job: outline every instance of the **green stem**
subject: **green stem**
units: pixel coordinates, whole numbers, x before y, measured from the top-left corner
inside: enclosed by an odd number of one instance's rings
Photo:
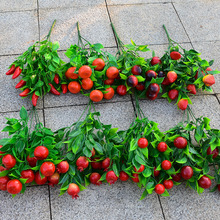
[[[85,46],[82,40],[83,36],[82,38],[80,31],[79,23],[77,20],[77,25],[78,39],[78,46],[82,45],[81,46],[84,50],[85,48]],[[84,40],[86,41],[85,38]]]
[[[51,33],[55,25],[56,21],[56,18],[53,22],[53,23],[51,27],[47,36],[46,35],[46,39],[50,41],[50,39]]]

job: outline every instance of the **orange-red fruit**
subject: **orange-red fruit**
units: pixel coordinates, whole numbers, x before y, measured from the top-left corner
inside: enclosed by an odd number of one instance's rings
[[[105,65],[105,63],[103,59],[99,58],[98,58],[94,60],[92,64],[92,66],[96,66],[95,69],[95,70],[100,71],[104,69]]]
[[[102,161],[102,169],[104,169],[104,171],[107,171],[110,165],[110,160],[111,162],[110,158],[106,158],[106,159]]]
[[[92,70],[89,66],[85,65],[81,67],[80,67],[78,71],[79,76],[84,79],[85,78],[89,78],[92,74]]]
[[[178,90],[174,89],[173,89],[169,91],[168,94],[169,98],[172,100],[176,99],[177,98],[179,94]]]
[[[203,77],[203,81],[206,86],[213,86],[211,85],[215,84],[215,79],[213,75],[209,74]]]
[[[164,86],[171,84],[168,78],[166,77],[165,77],[162,83],[162,85],[166,85]]]
[[[167,73],[167,77],[170,83],[172,83],[176,81],[177,80],[177,76],[176,72],[172,71],[170,71]]]
[[[65,73],[66,78],[71,79],[77,79],[78,78],[78,74],[76,73],[74,73],[76,69],[76,67],[70,67]]]
[[[36,147],[34,151],[34,155],[37,159],[38,160],[43,160],[47,158],[49,154],[49,150],[45,147],[43,146],[40,146]]]
[[[201,177],[198,181],[198,185],[202,188],[206,189],[210,188],[212,183],[211,182],[210,178],[204,175],[204,176]]]
[[[110,79],[114,79],[118,77],[119,73],[119,70],[115,67],[109,67],[106,72],[106,76]]]
[[[157,184],[155,187],[155,192],[160,195],[164,193],[165,192],[165,188],[164,185],[160,184]]]
[[[174,141],[174,146],[179,149],[184,149],[187,145],[187,140],[183,137],[177,137]]]
[[[157,146],[158,151],[163,152],[165,152],[167,149],[167,144],[164,142],[160,142]]]
[[[48,184],[53,187],[55,186],[53,185],[57,185],[59,182],[60,176],[58,172],[55,172],[53,175],[48,177],[48,178],[49,183]]]
[[[192,94],[196,94],[196,88],[194,84],[190,84],[188,85],[187,86],[187,90]]]
[[[170,54],[171,59],[175,60],[179,60],[181,58],[181,54],[180,53],[176,51],[172,51]]]
[[[77,159],[76,163],[78,171],[79,169],[81,173],[83,170],[84,172],[84,168],[85,169],[89,166],[89,162],[85,156],[81,156]]]
[[[127,181],[129,178],[129,176],[126,172],[122,171],[121,170],[119,177],[121,181]]]
[[[5,154],[4,153],[4,152],[0,151],[0,154]],[[0,149],[4,146],[0,145]],[[0,155],[0,159],[2,156]]]
[[[104,82],[105,85],[112,85],[114,83],[114,79],[106,79]]]
[[[72,184],[69,184],[69,186],[67,190],[67,192],[71,197],[72,195],[72,199],[77,199],[79,197],[78,194],[80,191],[80,189],[78,185],[74,183],[70,183]]]
[[[106,179],[107,181],[110,185],[115,183],[116,182],[118,178],[114,172],[115,171],[108,171],[106,175]]]
[[[148,145],[148,140],[145,138],[140,138],[138,141],[138,147],[142,148],[146,148]]]
[[[100,186],[98,185],[102,184],[102,182],[98,180],[102,177],[101,176],[99,173],[92,173],[89,178],[90,182],[95,185],[96,185]]]
[[[68,84],[68,89],[71,93],[75,94],[79,93],[81,89],[81,85],[77,82],[75,81],[73,81]]]
[[[93,81],[89,78],[85,78],[87,79],[83,79],[82,82],[82,87],[84,90],[88,90],[92,89],[93,85]]]
[[[133,173],[132,176],[132,181],[138,183],[139,181],[139,175],[137,173]]]
[[[21,178],[26,179],[27,179],[26,183],[30,183],[34,181],[35,175],[33,171],[34,170],[29,169],[27,170],[23,170],[21,173]]]
[[[104,91],[108,92],[103,94],[103,95],[106,100],[109,100],[113,98],[114,94],[115,93],[113,88],[111,87],[108,88]]]
[[[92,157],[94,157],[96,153],[95,149],[93,148],[91,152],[92,153]]]
[[[66,173],[69,169],[69,163],[67,161],[63,161],[61,162],[57,165],[57,169],[58,173]]]
[[[186,99],[180,99],[178,103],[178,105],[179,109],[184,110],[187,108],[188,104],[188,100]]]
[[[143,91],[145,88],[145,86],[143,82],[139,82],[136,86],[136,89],[139,91]]]
[[[138,172],[139,173],[144,171],[145,167],[144,165],[141,165],[138,171],[135,166],[134,168],[135,172]]]
[[[3,164],[5,168],[10,169],[14,167],[16,165],[16,161],[15,157],[10,154],[6,154],[8,155],[3,156],[2,160],[2,164]]]
[[[90,99],[95,102],[100,102],[103,98],[103,93],[99,90],[93,90],[90,94]]]
[[[39,185],[42,185],[46,183],[48,178],[45,176],[42,178],[41,177],[39,171],[35,174],[35,180],[34,178],[35,182]]]
[[[156,57],[153,57],[151,61],[151,65],[153,66],[159,63],[160,65],[161,63],[161,61],[159,57],[155,56]]]
[[[13,194],[13,195],[16,194],[20,193],[22,189],[22,184],[19,180],[15,179],[11,180],[7,183],[7,189],[8,193]]]
[[[52,176],[54,174],[55,170],[56,169],[54,164],[51,162],[47,162],[49,161],[45,162],[41,165],[40,170],[40,171],[42,174],[43,175],[47,177]]]
[[[9,181],[10,180],[9,177],[5,176],[1,177],[0,178],[0,190],[5,191],[7,190],[7,184]]]

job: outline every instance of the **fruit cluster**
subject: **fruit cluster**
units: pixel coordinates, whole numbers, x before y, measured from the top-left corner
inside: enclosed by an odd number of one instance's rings
[[[2,131],[9,132],[10,138],[5,138],[0,141],[0,190],[7,190],[10,194],[15,195],[26,190],[26,184],[35,183],[39,185],[47,183],[52,186],[59,184],[61,185],[60,192],[61,195],[66,192],[73,198],[77,198],[79,192],[91,183],[99,186],[103,181],[113,185],[117,180],[126,181],[130,178],[134,182],[140,187],[144,189],[141,199],[154,191],[158,194],[165,196],[169,195],[168,190],[174,186],[181,184],[181,180],[186,181],[186,184],[201,194],[204,189],[210,188],[212,184],[212,179],[215,179],[216,185],[211,191],[220,190],[220,157],[219,153],[220,143],[220,131],[217,129],[211,129],[208,118],[198,118],[192,121],[181,123],[167,131],[163,133],[159,130],[156,123],[144,117],[142,119],[138,118],[131,124],[128,130],[120,131],[116,128],[111,128],[111,125],[105,125],[99,121],[99,112],[90,113],[90,110],[83,121],[78,121],[69,127],[63,128],[53,132],[45,127],[38,121],[35,128],[31,133],[28,124],[29,117],[26,110],[22,107],[20,114],[21,119],[8,118],[7,125]],[[214,177],[209,175],[210,165],[213,165],[215,172]],[[31,114],[36,114],[36,111],[32,111]],[[194,137],[195,141],[191,141]]]
[[[113,25],[112,25],[119,47],[116,56],[103,51],[104,46],[99,43],[92,44],[83,38],[80,33],[78,23],[77,24],[78,30],[79,44],[70,46],[65,53],[66,57],[69,58],[68,64],[61,60],[57,52],[59,46],[58,42],[52,43],[50,40],[51,29],[45,41],[37,42],[11,64],[10,68],[6,75],[13,74],[12,79],[14,79],[21,75],[23,79],[14,87],[22,90],[19,96],[24,97],[31,95],[33,105],[36,106],[38,98],[49,92],[55,95],[59,95],[62,91],[64,95],[68,91],[74,94],[81,93],[89,97],[93,102],[100,102],[103,98],[107,100],[114,98],[115,91],[121,96],[134,93],[140,98],[147,97],[151,100],[157,99],[159,93],[166,92],[161,96],[171,101],[177,99],[178,107],[184,111],[191,102],[189,94],[196,94],[196,90],[200,88],[204,90],[211,91],[211,87],[215,82],[214,74],[220,73],[219,71],[214,71],[209,67],[213,64],[213,60],[209,62],[200,58],[200,54],[194,50],[187,51],[174,41],[170,37],[164,26],[169,42],[169,48],[161,58],[157,57],[153,51],[153,57],[146,59],[147,55],[144,53],[149,51],[147,45],[137,46],[132,40],[131,44],[124,45],[118,36]],[[86,41],[86,46],[82,41]],[[139,53],[143,54],[142,58]]]

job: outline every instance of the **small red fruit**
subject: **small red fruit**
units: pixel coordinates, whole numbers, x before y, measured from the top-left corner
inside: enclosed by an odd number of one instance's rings
[[[89,78],[86,78],[82,80],[82,87],[84,90],[88,90],[92,89],[93,85],[93,81]]]
[[[2,163],[6,169],[10,169],[14,167],[16,165],[16,161],[15,157],[10,154],[6,154],[8,155],[3,156],[2,161]]]
[[[84,79],[87,78],[89,78],[92,74],[92,70],[89,66],[85,65],[81,67],[80,67],[78,71],[80,77]]]
[[[2,157],[1,154],[4,154],[4,152],[0,151],[0,158]],[[4,146],[0,145],[0,149]]]
[[[178,103],[178,105],[179,109],[183,110],[187,110],[186,109],[188,105],[188,100],[186,99],[180,99]]]
[[[164,160],[161,164],[162,169],[167,170],[169,170],[172,166],[171,162],[167,160]]]
[[[104,95],[103,94],[100,90],[93,90],[90,94],[90,99],[94,102],[99,102],[103,99]]]
[[[95,149],[93,148],[91,152],[92,153],[92,157],[94,157],[96,153]]]
[[[171,189],[173,186],[173,181],[171,180],[165,180],[163,183],[164,187],[167,189]]]
[[[1,177],[0,178],[0,190],[5,191],[7,190],[7,184],[10,180],[9,177],[5,176]]]
[[[181,176],[186,180],[190,179],[191,177],[192,179],[193,173],[193,169],[189,166],[184,166],[183,168],[182,166],[181,172]]]
[[[176,51],[172,51],[170,54],[171,59],[175,60],[179,60],[181,58],[181,54],[180,53]]]
[[[40,173],[41,171],[42,175],[47,176],[45,177],[52,176],[54,174],[55,170],[56,169],[54,164],[51,162],[45,162],[41,165],[40,169]]]
[[[127,85],[134,88],[135,87],[137,86],[138,82],[138,80],[136,76],[132,75],[128,77],[127,80]]]
[[[163,71],[159,71],[157,74],[158,78],[161,78],[166,76],[164,72]]]
[[[108,171],[108,169],[110,165],[110,160],[111,162],[110,158],[106,158],[106,159],[102,161],[102,169],[104,169],[104,171]]]
[[[111,66],[113,67],[109,67],[106,72],[106,74],[107,78],[112,79],[113,79],[117,78],[119,74],[119,70],[115,67]]]
[[[126,172],[122,171],[121,170],[119,177],[121,181],[127,181],[129,178],[129,176]]]
[[[100,71],[104,69],[105,65],[105,63],[103,59],[99,58],[98,58],[94,60],[92,64],[92,66],[96,66],[95,69],[95,70]]]
[[[198,181],[198,185],[202,188],[206,189],[210,188],[212,183],[211,182],[210,178],[204,175],[204,176],[201,177]]]
[[[148,145],[148,140],[145,138],[140,138],[138,141],[138,147],[142,148],[146,148]]]
[[[61,162],[57,165],[57,169],[58,173],[66,173],[69,169],[69,163],[67,161],[63,161]]]
[[[184,149],[187,145],[187,140],[183,137],[177,137],[174,141],[174,146],[179,149]]]
[[[154,177],[155,177],[159,176],[160,172],[158,169],[157,171],[155,166],[154,168]]]
[[[13,194],[13,195],[16,194],[20,193],[22,189],[22,184],[19,180],[15,179],[11,180],[7,183],[7,189],[8,193]]]
[[[156,78],[157,77],[157,73],[156,72],[152,70],[148,70],[146,73],[146,79],[147,81],[151,81],[153,79],[151,78]]]
[[[45,175],[42,179],[39,172],[39,170],[35,175],[34,181],[39,185],[42,185],[46,183],[48,179]]]
[[[158,94],[160,90],[160,86],[158,84],[154,83],[153,83],[149,85],[148,90],[150,94]]]
[[[53,187],[55,186],[53,185],[57,185],[59,182],[60,176],[58,172],[55,172],[53,175],[48,177],[48,178],[49,183],[48,184]]]
[[[157,98],[157,94],[150,93],[148,90],[146,93],[146,96],[151,100],[155,100]]]
[[[213,155],[212,158],[214,159],[218,156],[219,152],[218,148],[216,148],[212,151],[211,152],[211,148],[210,146],[207,150],[207,155]]]
[[[218,184],[217,186],[219,193],[220,191],[220,184]]]
[[[115,93],[114,89],[111,87],[107,88],[105,91],[108,93],[104,93],[103,96],[106,100],[109,100],[113,98]]]
[[[114,83],[114,79],[106,79],[104,82],[105,85],[112,85]]]
[[[139,175],[137,173],[133,173],[132,176],[132,181],[138,183],[139,181]]]
[[[31,167],[35,167],[37,163],[37,158],[36,157],[32,157],[28,156],[27,159],[28,162]]]
[[[194,84],[190,84],[187,86],[187,90],[192,94],[196,94],[196,88]]]
[[[155,192],[160,195],[164,193],[165,192],[165,188],[164,185],[160,184],[157,184],[155,187]]]
[[[135,166],[134,168],[135,172],[138,172],[139,173],[144,171],[145,167],[144,165],[141,165],[138,171]]]
[[[49,154],[49,150],[45,147],[43,146],[40,146],[36,147],[34,151],[34,155],[37,159],[38,160],[43,160],[47,158]]]
[[[132,67],[131,71],[133,75],[140,75],[142,73],[142,69],[141,66],[137,65],[136,65]]]
[[[178,90],[174,89],[173,89],[169,91],[168,94],[169,98],[172,100],[176,99],[177,98],[179,94]]]
[[[162,83],[162,85],[166,85],[164,86],[171,84],[168,78],[166,77],[165,77]]]
[[[136,86],[136,89],[139,91],[143,91],[145,88],[145,86],[143,82],[139,82]]]
[[[30,183],[34,181],[35,175],[33,171],[34,170],[29,169],[27,170],[23,170],[21,173],[21,178],[23,179],[27,179],[26,183]]]
[[[95,185],[96,185],[100,186],[98,185],[102,184],[102,182],[98,180],[102,177],[101,176],[99,173],[92,173],[89,178],[90,182]]]
[[[115,171],[108,171],[106,175],[106,179],[107,181],[110,185],[115,183],[116,182],[118,178],[114,172]]]
[[[125,85],[120,85],[118,86],[116,92],[117,90],[118,95],[122,96],[126,95],[127,91],[127,89]]]
[[[70,183],[72,184],[69,184],[69,186],[67,190],[67,192],[71,197],[72,195],[72,199],[77,199],[79,197],[78,194],[80,191],[80,189],[78,185],[74,183]]]
[[[182,177],[181,174],[182,173],[178,173],[171,175],[171,176],[173,180],[173,181],[178,182],[180,181]]]
[[[213,86],[211,85],[215,84],[215,79],[213,75],[209,74],[203,77],[203,81],[206,86]]]
[[[159,63],[160,65],[161,63],[161,61],[159,57],[155,56],[156,57],[153,57],[151,61],[151,65],[153,66]]]
[[[75,73],[76,67],[70,67],[65,73],[66,78],[71,79],[77,79],[78,77],[78,75],[79,74]]]
[[[85,156],[80,156],[77,160],[76,162],[77,168],[80,172],[84,171],[84,169],[85,169],[89,166],[89,162]]]
[[[95,158],[91,163],[92,168],[95,169],[100,169],[98,170],[102,169],[102,162],[101,161],[97,162],[96,161],[100,158]]]
[[[160,142],[157,146],[158,151],[163,152],[165,152],[167,149],[167,144],[164,142]]]
[[[170,83],[172,83],[176,81],[177,80],[177,76],[176,72],[172,71],[170,71],[167,73],[167,77]]]

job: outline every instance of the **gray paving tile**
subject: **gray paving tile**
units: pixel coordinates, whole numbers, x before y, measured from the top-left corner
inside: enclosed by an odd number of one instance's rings
[[[112,124],[113,127],[117,127],[120,129],[127,129],[132,121],[134,113],[133,108],[133,107],[130,101],[128,102],[109,103],[103,104],[97,104],[95,105],[96,111],[100,111],[101,115],[100,118],[101,122],[102,122],[106,124]],[[60,128],[68,126],[77,121],[80,116],[86,107],[87,106],[73,106],[69,107],[51,108],[45,109],[45,114],[46,126],[50,128],[55,131],[56,130]]]
[[[40,9],[40,29],[41,37],[46,36],[54,19],[57,19],[57,22],[54,28],[51,38],[54,41],[59,41],[60,45],[60,49],[66,49],[72,44],[77,43],[78,39],[77,31],[76,26],[76,22],[79,21],[82,36],[84,37],[92,43],[102,43],[105,47],[116,46],[113,34],[111,29],[106,7],[104,6],[100,6],[98,7],[90,7],[85,10],[85,8],[80,7],[49,9]]]
[[[150,219],[155,220],[157,219],[162,220],[163,218],[157,195],[152,195],[141,201],[138,199],[141,197],[142,191],[134,184],[130,181],[123,183],[118,181],[118,182],[111,186],[104,184],[97,186],[91,185],[84,191],[79,193],[79,197],[77,200],[73,200],[67,193],[59,197],[58,196],[60,191],[56,188],[51,189],[51,197],[52,215],[54,219],[85,219],[83,220],[92,219],[102,219],[106,220],[121,219]]]
[[[0,51],[0,55],[14,54],[18,54],[27,50],[29,46],[35,42],[38,38],[38,25],[37,12],[35,11],[26,11],[22,12],[16,12],[0,13],[0,27],[1,37],[0,46],[1,50]]]
[[[5,0],[1,0],[1,3],[0,12],[9,11],[17,11],[32,10],[37,9],[37,0],[9,0],[11,1]]]
[[[163,209],[165,216],[166,219],[171,219],[186,220],[191,219],[196,220],[207,219],[211,220],[212,219],[218,219],[220,214],[220,210],[219,207],[220,203],[219,196],[219,192],[209,193],[208,190],[203,193],[199,195],[194,191],[188,187],[187,188],[183,185],[179,185],[181,186],[174,186],[174,188],[170,190],[169,191],[171,196],[164,198],[166,197],[161,198],[161,201]]]
[[[1,93],[0,100],[0,104],[1,102],[0,108],[0,112],[17,111],[21,110],[20,109],[22,105],[23,106],[27,109],[33,108],[32,107],[32,103],[29,97],[22,99],[19,95],[22,91],[19,89],[15,89],[15,85],[20,81],[20,77],[17,78],[13,80],[12,81],[11,76],[4,75],[8,70],[9,65],[17,58],[14,56],[0,56],[0,65],[2,70],[2,74],[0,76],[0,85],[2,85],[0,88],[0,95]],[[39,98],[37,108],[42,108],[43,104],[42,99]]]
[[[190,42],[185,32],[173,7],[171,3],[165,4],[154,4],[132,5],[125,5],[109,6],[110,15],[113,23],[119,36],[124,43],[130,43],[131,38],[137,45],[144,44],[160,44],[167,43],[166,35],[162,27],[163,24],[165,24],[170,32],[170,34],[176,41],[181,42]],[[172,19],[169,18],[172,17]]]
[[[15,118],[19,119],[20,117],[19,112],[10,112],[8,113],[0,113],[0,131],[2,131],[2,129],[6,126],[6,122],[7,122],[6,118]],[[42,110],[38,110],[37,113],[38,113],[40,122],[44,123],[43,122],[43,112]],[[8,137],[8,133],[6,132],[0,132],[0,138],[6,138]],[[36,123],[35,124],[35,119],[33,119],[31,130],[33,129]],[[29,127],[30,125],[31,118],[29,121]]]
[[[192,42],[195,41],[203,41],[216,40],[220,40],[220,32],[219,28],[215,28],[219,26],[220,12],[220,6],[219,1],[194,1],[187,4],[184,2],[178,3],[174,3],[174,5],[187,32]]]
[[[146,3],[162,3],[171,2],[171,0],[125,0],[127,1],[123,0],[107,0],[107,4],[110,5],[126,4],[139,4],[143,3],[141,4]]]
[[[49,196],[48,187],[46,186],[42,186],[40,187],[27,187],[27,189],[24,194],[19,194],[14,198],[8,193],[4,191],[0,191],[1,203],[0,201],[1,207],[0,211],[1,219],[8,220],[14,219],[19,220],[35,219],[48,220],[50,219],[49,200]]]
[[[220,94],[217,94],[217,98],[218,98],[220,104]]]
[[[202,56],[203,59],[207,59],[209,61],[213,59],[214,59],[214,63],[212,67],[211,67],[213,70],[218,69],[216,70],[220,70],[220,58],[219,49],[218,49],[220,46],[220,41],[217,41],[213,42],[193,42],[193,45],[197,51],[201,52]],[[215,78],[216,82],[212,87],[215,93],[220,93],[220,74],[216,75],[215,74]]]
[[[39,8],[56,8],[67,7],[65,8],[74,7],[80,7],[78,6],[85,7],[96,7],[102,5],[106,5],[105,0],[92,0],[94,1],[87,0],[83,0],[79,1],[75,0],[39,0]]]
[[[168,102],[168,101],[164,99],[157,99],[153,101],[148,100],[144,100],[140,101],[140,106],[142,109],[144,113],[149,119],[158,123],[158,127],[163,131],[167,130],[175,125],[182,120],[183,115],[183,111],[177,109],[177,106],[173,103],[175,102],[169,103]],[[218,101],[214,95],[199,95],[201,96],[196,96],[191,98],[193,105],[190,105],[190,106],[194,113],[196,117],[204,116],[210,118],[211,120],[211,126],[214,128],[220,128],[220,106],[218,102]]]

